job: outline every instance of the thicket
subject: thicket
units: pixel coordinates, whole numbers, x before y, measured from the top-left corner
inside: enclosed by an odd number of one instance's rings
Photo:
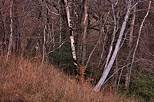
[[[121,79],[121,83],[118,87],[118,89],[114,88],[114,90],[118,92],[120,94],[125,95],[125,97],[131,98],[133,96],[137,98],[143,100],[141,101],[151,102],[153,101],[154,93],[154,74],[149,72],[145,70],[140,71],[142,72],[134,73],[133,75],[130,83],[130,88],[127,92],[124,88],[125,80],[123,79]],[[71,53],[70,42],[66,42],[61,48],[56,50],[49,54],[48,58],[48,62],[53,64],[59,66],[60,69],[64,72],[69,75],[74,75],[76,74],[75,71],[72,58],[71,57]],[[89,71],[93,68],[88,67],[90,68],[86,68],[84,72],[85,80],[90,79],[92,80],[90,81],[92,85],[95,85],[93,77],[89,75],[96,75],[92,72]],[[108,83],[111,87],[112,85],[112,80],[111,79]],[[100,79],[101,75],[101,73],[99,76]],[[109,76],[112,75],[111,73]]]
[[[59,69],[63,71],[69,75],[72,74],[74,78],[80,78],[80,81],[84,81],[90,80],[91,85],[95,86],[101,77],[102,73],[105,72],[105,66],[108,65],[111,60],[113,61],[111,57],[113,54],[117,41],[121,39],[120,48],[115,50],[119,52],[114,56],[115,60],[106,79],[110,78],[104,86],[102,86],[102,91],[106,84],[121,92],[121,94],[127,95],[130,97],[134,95],[147,101],[153,101],[153,75],[154,71],[153,48],[154,28],[153,24],[154,20],[153,18],[154,14],[154,3],[150,1],[127,0],[130,2],[116,0],[112,2],[109,0],[65,0],[69,2],[65,4],[64,0],[30,0],[31,1],[23,0],[1,0],[0,3],[0,54],[4,56],[1,56],[1,74],[5,80],[2,79],[2,89],[5,88],[4,82],[8,83],[4,75],[8,78],[14,78],[15,74],[11,74],[11,70],[16,73],[22,73],[21,77],[25,78],[21,67],[26,65],[21,63],[27,60],[33,63],[35,62],[44,65],[46,63],[54,64]],[[70,36],[73,31],[74,41],[77,60],[77,68],[73,64],[72,50],[71,45]],[[130,10],[130,15],[128,15],[128,21],[126,21],[126,26],[124,30],[122,38],[118,39],[124,20],[128,7]],[[69,9],[72,28],[68,23],[66,7],[70,8]],[[35,90],[38,95],[35,83],[30,83],[34,86],[30,87]],[[28,93],[23,91],[25,87],[23,89],[15,90],[15,92]],[[20,56],[19,61],[17,57],[14,62],[12,55]],[[148,11],[149,15],[144,19],[145,15]],[[36,67],[37,73],[42,73]],[[139,28],[144,20],[142,29]],[[29,68],[30,74],[33,70]],[[10,84],[10,85],[14,85],[15,81]],[[45,70],[38,65],[41,70]],[[108,58],[108,54],[112,55]],[[46,91],[39,91],[40,93]],[[35,75],[39,78],[42,77]],[[87,19],[85,15],[88,15]],[[8,70],[10,74],[7,74]],[[14,90],[10,92],[14,93]],[[7,56],[7,58],[3,57]]]
[[[135,75],[133,75],[133,80],[131,82],[131,87],[129,91],[131,96],[133,94],[134,94],[139,97],[142,97],[145,101],[150,102],[154,101],[154,74],[150,74],[149,72],[143,71],[139,74]]]
[[[50,64],[46,63],[42,65],[41,66],[41,61],[30,58],[32,59],[21,59],[21,57],[11,56],[10,57],[7,63],[6,60],[6,56],[1,56],[0,59],[0,101],[3,102],[39,102],[90,102],[117,102],[120,98],[115,94],[113,90],[105,90],[100,92],[96,92],[91,89],[94,87],[87,82],[80,84],[76,81],[76,79],[63,73],[63,72],[59,70]],[[110,86],[105,86],[108,87]]]

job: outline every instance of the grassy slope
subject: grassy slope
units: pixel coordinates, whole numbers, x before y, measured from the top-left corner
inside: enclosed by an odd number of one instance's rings
[[[5,57],[1,56],[0,61],[0,102],[9,101],[20,102],[24,101],[25,102],[33,102],[31,101],[40,102],[119,102],[119,97],[112,92],[102,92],[96,92],[92,91],[92,86],[91,86],[87,83],[86,83],[82,85],[77,83],[75,79],[70,76],[68,76],[63,73],[57,69],[56,69],[51,65],[45,64],[41,66],[39,61],[32,62],[32,60],[21,60],[20,58],[16,58],[12,56],[6,64],[5,61]],[[120,101],[120,102],[124,101],[122,100]]]

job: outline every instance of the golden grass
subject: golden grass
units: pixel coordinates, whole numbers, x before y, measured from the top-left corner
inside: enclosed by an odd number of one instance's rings
[[[0,102],[119,102],[119,96],[110,91],[108,92],[95,92],[91,89],[93,88],[90,84],[85,82],[84,84],[78,84],[76,80],[70,76],[68,76],[63,73],[57,69],[53,66],[48,64],[40,65],[41,63],[38,61],[32,62],[32,60],[28,60],[26,59],[22,60],[18,57],[11,56],[6,64],[5,60],[5,56],[1,56],[0,63]]]

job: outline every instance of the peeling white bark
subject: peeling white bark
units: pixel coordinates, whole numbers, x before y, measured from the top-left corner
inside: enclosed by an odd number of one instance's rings
[[[66,8],[67,18],[69,29],[70,33],[71,47],[72,51],[73,61],[74,65],[77,66],[77,61],[75,49],[74,40],[73,32],[71,22],[69,9],[68,5],[67,0],[64,0]]]

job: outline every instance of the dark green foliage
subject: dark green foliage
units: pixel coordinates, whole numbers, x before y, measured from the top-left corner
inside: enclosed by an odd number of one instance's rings
[[[60,49],[58,49],[49,54],[48,59],[49,57],[49,62],[51,62],[55,64],[57,64],[62,68],[65,70],[69,70],[68,66],[69,67],[73,67],[73,60],[71,51],[71,47],[70,42],[65,42]],[[50,49],[53,50],[53,49],[54,48]]]
[[[150,74],[149,73],[149,72],[142,71],[140,75],[134,75],[134,77],[132,78],[134,78],[132,82],[132,86],[130,90],[130,94],[134,94],[134,93],[138,95],[139,96],[140,96],[144,99],[146,99],[144,100],[149,102],[153,100],[151,99],[154,98],[154,75]]]

